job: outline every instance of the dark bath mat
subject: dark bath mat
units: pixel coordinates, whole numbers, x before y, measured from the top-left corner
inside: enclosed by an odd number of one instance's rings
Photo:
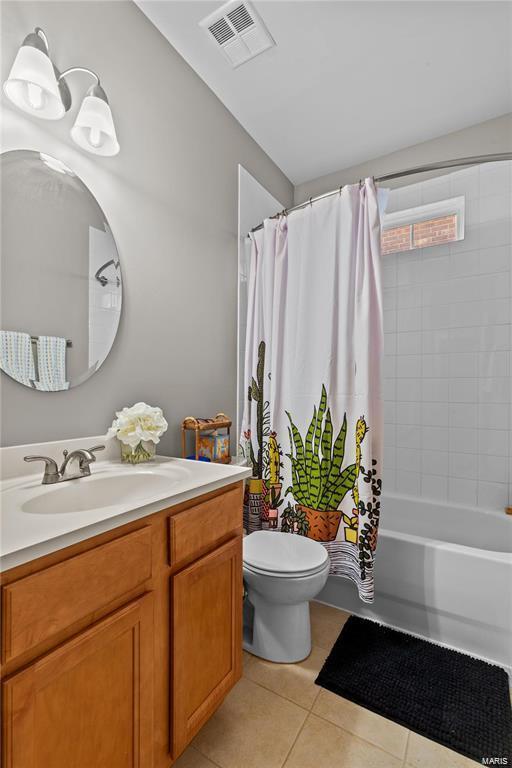
[[[400,724],[413,731],[481,763],[500,765],[512,765],[512,715],[507,674],[502,668],[367,620],[353,616],[348,619],[315,682],[330,691]]]

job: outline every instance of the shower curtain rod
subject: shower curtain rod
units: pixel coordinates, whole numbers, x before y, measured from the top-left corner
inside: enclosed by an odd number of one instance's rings
[[[501,153],[467,157],[432,163],[414,167],[401,171],[387,174],[374,178],[374,183],[389,181],[398,178],[415,174],[455,167],[480,164],[499,161],[512,160],[512,152]],[[345,184],[334,190],[311,198],[301,203],[284,210],[270,217],[275,218],[303,208],[313,203],[339,193]],[[263,222],[252,229],[251,232],[257,231],[263,228]]]

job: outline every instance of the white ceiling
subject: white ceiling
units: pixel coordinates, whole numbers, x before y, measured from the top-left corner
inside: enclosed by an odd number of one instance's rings
[[[312,0],[259,0],[254,3],[278,45],[234,70],[197,22],[223,3],[186,0],[136,0],[141,9],[211,88],[243,126],[295,184],[503,114],[511,111],[512,49],[512,4],[508,2],[448,1],[428,2],[373,0],[355,2]]]

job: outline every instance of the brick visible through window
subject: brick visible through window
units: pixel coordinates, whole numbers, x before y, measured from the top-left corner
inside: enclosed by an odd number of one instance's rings
[[[381,234],[381,251],[383,255],[394,252],[406,251],[418,248],[436,245],[457,240],[457,214],[450,215],[427,220],[401,226],[384,229]]]
[[[381,234],[381,253],[386,254],[392,252],[404,251],[411,250],[412,246],[411,235],[412,226],[409,225],[385,229]]]
[[[451,215],[420,222],[413,224],[413,247],[424,247],[457,240],[457,214]]]

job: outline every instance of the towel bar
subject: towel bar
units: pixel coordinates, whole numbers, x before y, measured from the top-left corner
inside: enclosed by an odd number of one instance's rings
[[[66,346],[67,348],[71,348],[73,346],[72,344],[72,340],[68,339],[66,339]],[[33,343],[37,343],[38,339],[38,337],[36,336],[31,336],[31,342]]]

